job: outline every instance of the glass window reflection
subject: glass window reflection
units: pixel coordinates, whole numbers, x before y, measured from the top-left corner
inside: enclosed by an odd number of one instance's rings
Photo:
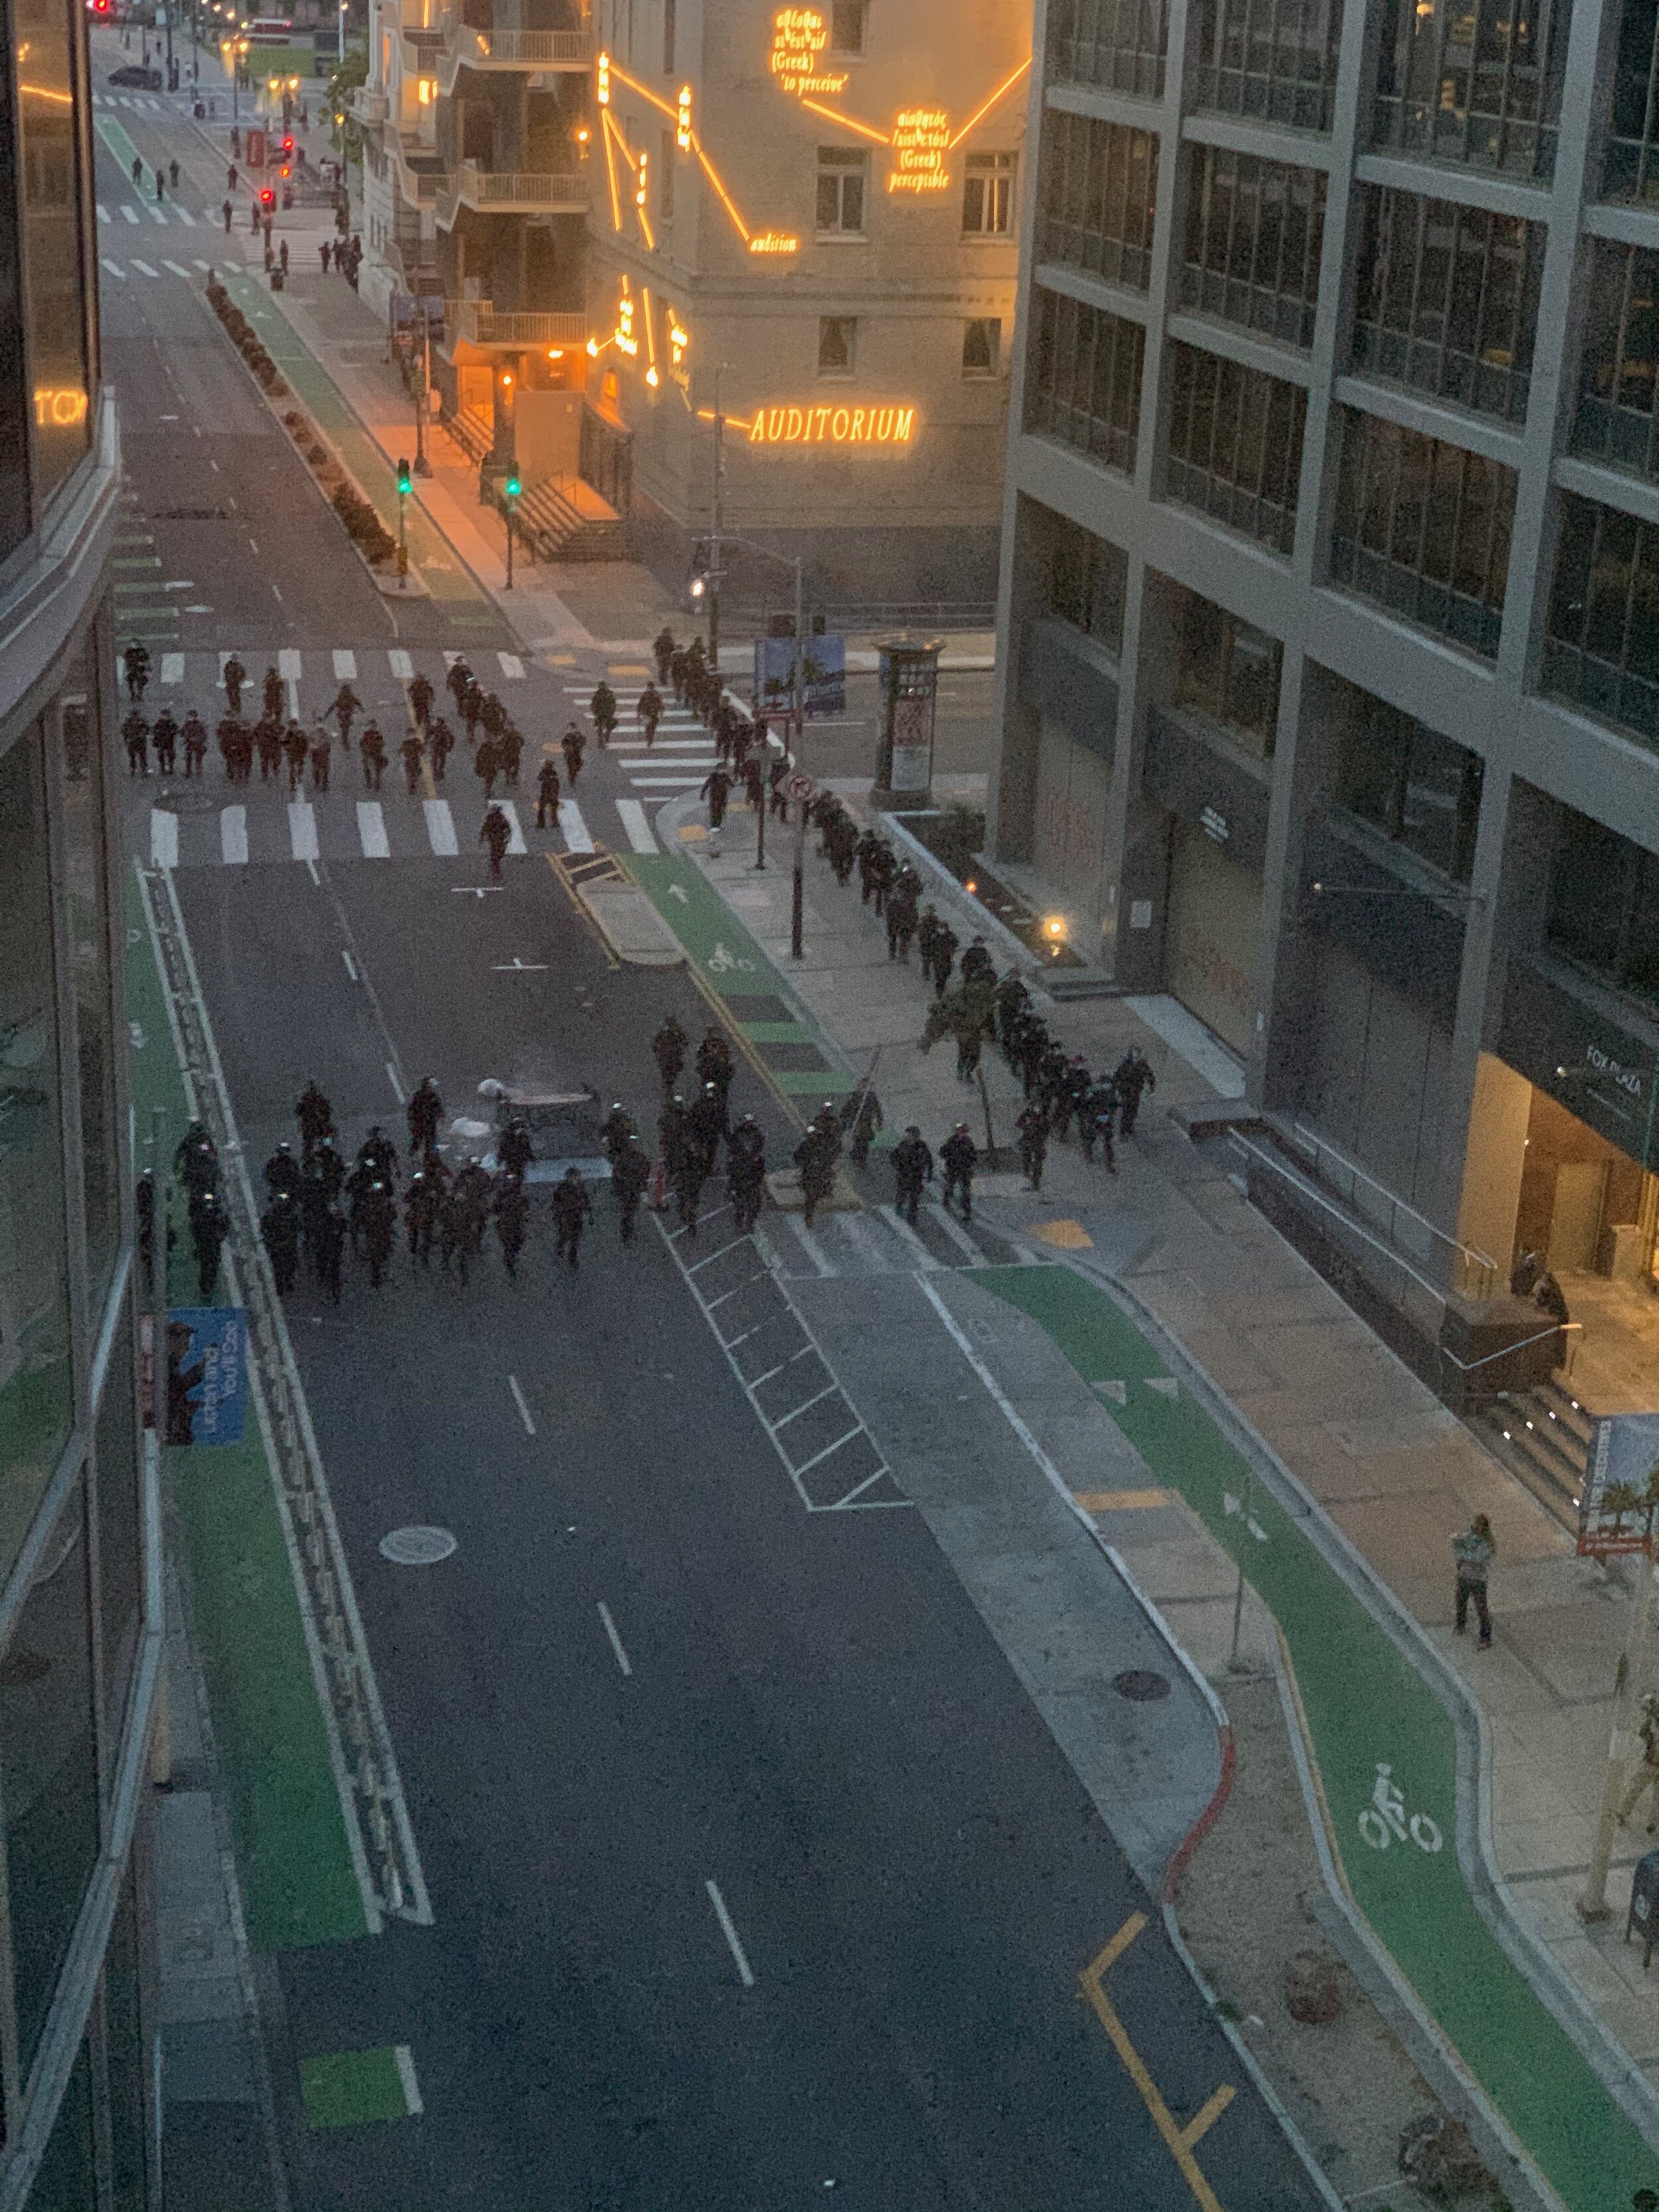
[[[76,1003],[84,1200],[94,1304],[108,1283],[118,1239],[119,1206],[102,765],[97,739],[97,702],[88,670],[82,670],[83,683],[65,694],[62,708],[62,809],[69,959]]]
[[[68,0],[13,0],[25,245],[25,319],[29,351],[30,403],[34,443],[37,505],[46,498],[86,452],[90,436],[90,375],[77,176],[77,133],[71,39],[79,36],[77,9]]]

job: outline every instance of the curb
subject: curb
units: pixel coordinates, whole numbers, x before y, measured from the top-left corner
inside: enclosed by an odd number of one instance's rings
[[[1029,983],[1050,972],[1002,922],[966,893],[957,881],[924,843],[890,813],[877,817],[883,829],[902,845],[925,879],[936,886],[933,894],[936,903],[942,898],[950,902],[958,920],[968,920],[969,938],[978,934],[996,945]]]
[[[1194,1392],[1210,1419],[1255,1468],[1282,1510],[1302,1526],[1321,1556],[1415,1666],[1449,1714],[1458,1744],[1456,1852],[1468,1894],[1488,1932],[1568,2036],[1612,2098],[1652,2149],[1659,2154],[1659,2095],[1533,1933],[1519,1922],[1509,1887],[1495,1864],[1491,1832],[1491,1747],[1489,1723],[1466,1686],[1395,1595],[1277,1454],[1226,1398],[1204,1368],[1133,1292],[1104,1271],[1067,1258],[1063,1262],[1112,1298]],[[1471,2075],[1467,2076],[1487,2123],[1500,2141],[1508,2136],[1509,2126]],[[1439,2040],[1443,2034],[1412,1990],[1406,2001],[1425,2032]],[[1551,2206],[1559,2203],[1540,2176],[1538,2185]],[[1380,1942],[1365,1924],[1365,1941],[1381,1951]]]

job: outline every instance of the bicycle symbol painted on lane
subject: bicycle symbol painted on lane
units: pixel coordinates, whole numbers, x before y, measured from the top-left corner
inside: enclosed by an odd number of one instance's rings
[[[705,963],[709,973],[717,975],[732,971],[753,972],[757,963],[750,958],[733,955],[721,941],[717,940],[714,950]]]
[[[1361,1836],[1372,1849],[1385,1851],[1392,1839],[1403,1843],[1408,1838],[1425,1854],[1439,1853],[1444,1842],[1438,1823],[1425,1813],[1407,1814],[1402,1794],[1393,1780],[1391,1765],[1378,1761],[1370,1805],[1360,1811],[1357,1820]]]

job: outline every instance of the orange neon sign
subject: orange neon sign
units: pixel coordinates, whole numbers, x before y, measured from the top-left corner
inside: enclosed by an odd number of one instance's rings
[[[89,399],[85,390],[79,387],[36,387],[33,394],[38,426],[65,427],[78,424],[86,418]]]
[[[829,44],[829,27],[824,16],[815,9],[792,7],[781,9],[774,16],[774,33],[769,68],[783,92],[796,96],[809,93],[839,93],[848,83],[848,73],[827,70],[819,65]]]
[[[748,252],[754,256],[785,257],[797,253],[799,248],[799,239],[795,235],[770,231],[753,234],[748,240]]]
[[[749,427],[749,442],[754,445],[835,446],[911,443],[915,435],[917,410],[913,405],[769,405],[757,408]]]
[[[918,107],[900,110],[896,117],[890,141],[894,159],[887,178],[887,191],[922,194],[946,190],[951,180],[945,161],[952,143],[947,112],[942,109]]]

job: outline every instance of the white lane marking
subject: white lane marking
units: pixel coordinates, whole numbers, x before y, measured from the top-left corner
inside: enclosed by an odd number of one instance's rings
[[[618,799],[617,809],[624,828],[631,849],[637,853],[656,853],[659,849],[641,803],[632,799]]]
[[[420,2116],[423,2112],[423,2103],[418,2084],[410,2049],[407,2045],[394,2045],[394,2057],[408,2112],[410,2116]]]
[[[805,1224],[804,1218],[791,1212],[784,1214],[783,1218],[820,1278],[826,1278],[833,1274],[835,1270],[819,1239]]]
[[[708,1879],[705,1887],[737,1966],[743,1986],[749,1989],[754,1986],[756,1978],[718,1885],[713,1879]]]
[[[668,790],[699,790],[705,779],[701,774],[684,776],[629,776],[630,786],[635,788]]]
[[[598,1610],[620,1670],[625,1677],[631,1676],[631,1664],[608,1606],[602,1601],[598,1603]]]
[[[100,265],[113,276],[121,281],[127,281],[124,269],[118,264],[105,257],[100,256]]]
[[[332,665],[335,678],[341,682],[349,682],[356,678],[357,672],[355,653],[346,649],[334,649],[332,653]]]
[[[305,863],[314,887],[320,889],[320,877],[316,857],[311,855],[306,859]]]
[[[147,210],[152,221],[164,228],[167,220],[166,213],[160,207],[151,206]]]
[[[504,678],[510,680],[522,680],[525,673],[522,659],[519,656],[505,651],[498,651],[497,658]]]
[[[943,1203],[929,1201],[927,1208],[929,1217],[963,1252],[970,1266],[985,1268],[989,1264],[985,1255]]]
[[[392,1061],[388,1060],[384,1064],[395,1098],[399,1104],[404,1103],[407,1094],[398,1070]]]
[[[156,278],[159,273],[155,268],[137,257],[134,257],[131,266],[147,277]]]
[[[161,656],[160,681],[163,686],[173,686],[183,684],[185,674],[185,656],[181,653],[165,653]]]
[[[314,807],[307,801],[290,801],[288,805],[292,855],[295,860],[315,863],[319,851]]]
[[[196,218],[189,213],[181,206],[175,206],[174,212],[178,220],[186,227],[196,228]]]
[[[197,257],[192,257],[194,267],[205,271],[210,270],[212,264]]]
[[[521,855],[526,854],[527,848],[514,804],[511,800],[499,799],[494,802],[507,819],[511,834],[507,849],[508,854]]]
[[[168,270],[186,281],[190,280],[190,271],[178,263],[170,259],[164,259],[162,265]]]
[[[175,813],[160,808],[151,808],[151,861],[153,866],[165,870],[176,868],[179,860],[179,817]]]
[[[120,211],[125,220],[130,223],[137,225],[139,220],[137,211],[128,204],[121,204]]]
[[[507,1379],[509,1389],[527,1434],[534,1437],[537,1431],[521,1388],[515,1376],[509,1374]]]
[[[96,209],[97,217],[100,222],[106,224],[111,223],[112,219],[106,207],[102,203],[99,203]]]
[[[228,865],[246,864],[249,855],[246,808],[241,805],[232,805],[222,809],[220,820],[222,862]]]
[[[277,664],[279,676],[289,690],[290,715],[297,720],[300,714],[299,689],[302,665],[301,652],[293,648],[283,648],[278,651]]]
[[[436,857],[454,857],[458,852],[457,836],[449,805],[446,799],[433,799],[423,801],[423,809],[430,848]]]
[[[568,851],[579,854],[592,854],[595,850],[595,845],[580,811],[574,799],[567,796],[562,801],[559,811],[559,825],[565,836]]]
[[[918,1269],[927,1273],[939,1269],[944,1263],[938,1261],[895,1206],[884,1206],[879,1208],[880,1213],[913,1255]]]
[[[411,681],[414,672],[412,659],[407,651],[400,648],[388,649],[387,656],[392,674],[400,681]]]
[[[359,980],[358,971],[349,950],[342,947],[342,957],[350,980],[355,985]]]
[[[356,803],[356,814],[361,846],[364,857],[371,859],[390,859],[390,847],[381,803],[373,800],[361,800]]]

